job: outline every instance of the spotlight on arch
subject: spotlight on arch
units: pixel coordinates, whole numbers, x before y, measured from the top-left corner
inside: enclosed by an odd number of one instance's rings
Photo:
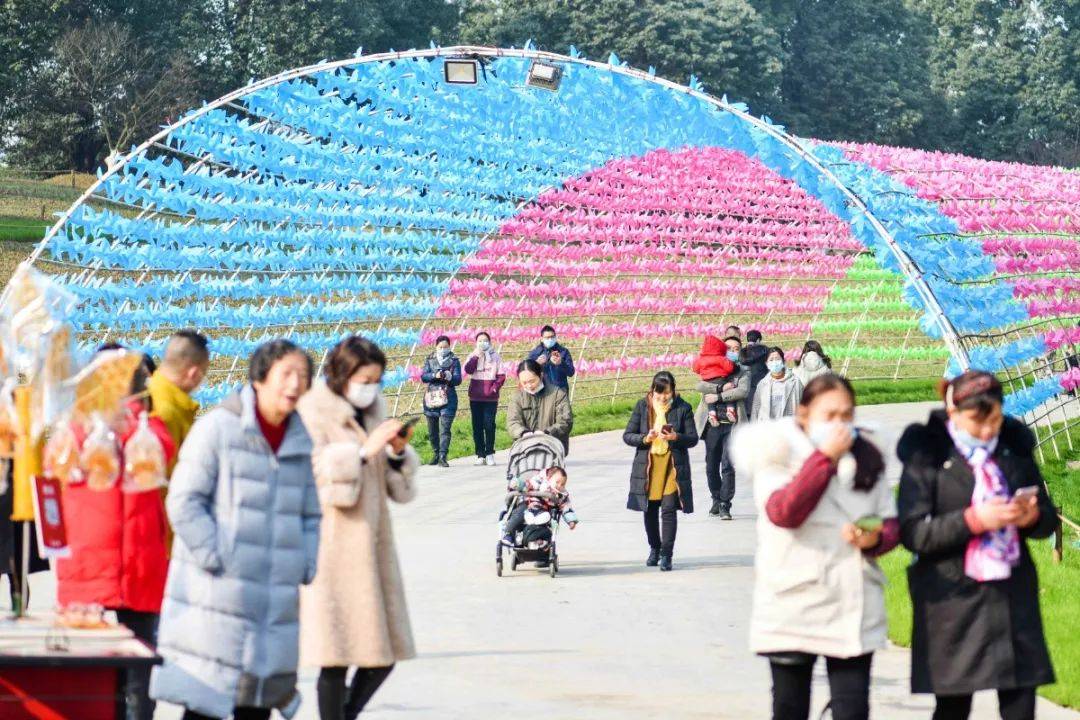
[[[561,82],[562,72],[561,68],[557,65],[539,60],[534,60],[529,69],[526,84],[531,86],[538,87],[553,91],[557,90]]]
[[[476,85],[478,81],[478,61],[470,59],[447,59],[444,63],[444,76],[446,84]]]

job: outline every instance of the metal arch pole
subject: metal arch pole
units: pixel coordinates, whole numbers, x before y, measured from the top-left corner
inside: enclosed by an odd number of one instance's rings
[[[237,99],[266,88],[295,79],[340,68],[393,60],[414,59],[467,55],[486,57],[512,57],[545,59],[554,62],[583,65],[630,77],[689,95],[721,109],[758,128],[794,151],[848,198],[869,220],[873,228],[897,259],[906,278],[911,281],[942,331],[944,340],[961,368],[966,370],[970,365],[970,360],[956,330],[918,267],[861,199],[816,158],[811,155],[788,134],[755,117],[705,93],[634,69],[542,51],[462,45],[449,47],[384,53],[310,65],[276,74],[233,91],[205,105],[159,131],[108,168],[55,223],[36,247],[26,262],[32,265],[41,256],[50,241],[65,224],[73,212],[87,200],[101,184],[126,166],[130,160],[175,130]],[[0,299],[0,304],[5,302],[11,287],[9,283]]]

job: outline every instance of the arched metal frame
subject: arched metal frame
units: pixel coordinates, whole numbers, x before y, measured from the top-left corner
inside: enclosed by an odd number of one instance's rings
[[[865,215],[875,231],[896,259],[903,274],[915,289],[940,331],[952,357],[962,370],[971,366],[968,354],[957,332],[932,289],[927,283],[921,270],[859,196],[839,180],[833,172],[810,153],[794,138],[778,128],[704,92],[635,69],[547,52],[523,49],[502,49],[478,46],[455,46],[451,47],[384,53],[315,64],[287,71],[258,81],[220,97],[162,129],[109,166],[105,171],[52,226],[30,256],[29,262],[34,263],[64,225],[75,209],[92,196],[99,186],[120,170],[134,157],[152,147],[179,127],[193,122],[210,111],[227,106],[234,101],[259,90],[281,83],[336,69],[365,64],[408,59],[470,57],[515,57],[585,65],[656,84],[669,90],[684,93],[715,106],[766,133],[799,155],[804,162],[825,178]]]

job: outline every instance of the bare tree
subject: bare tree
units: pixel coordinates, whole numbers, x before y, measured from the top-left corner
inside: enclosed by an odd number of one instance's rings
[[[164,56],[154,48],[142,45],[126,27],[113,23],[90,23],[63,34],[55,43],[51,57],[42,59],[25,89],[29,96],[25,105],[33,111],[26,113],[14,129],[23,152],[30,158],[50,157],[81,170],[92,171],[108,154],[125,151],[134,143],[149,135],[168,118],[192,106],[195,99],[195,85],[190,65],[180,57]],[[56,147],[58,137],[67,141],[64,147]],[[57,127],[64,127],[66,131],[58,135]]]

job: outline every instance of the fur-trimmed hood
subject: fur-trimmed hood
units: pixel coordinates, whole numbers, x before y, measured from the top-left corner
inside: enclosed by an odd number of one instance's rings
[[[950,454],[954,445],[947,427],[948,416],[944,409],[933,410],[925,424],[912,424],[906,428],[897,445],[897,457],[905,464],[919,453],[928,453],[937,462],[944,462]],[[1005,447],[1014,454],[1024,457],[1031,457],[1035,447],[1035,438],[1029,429],[1020,420],[1006,415],[999,437],[998,447],[994,454],[1000,453]]]

